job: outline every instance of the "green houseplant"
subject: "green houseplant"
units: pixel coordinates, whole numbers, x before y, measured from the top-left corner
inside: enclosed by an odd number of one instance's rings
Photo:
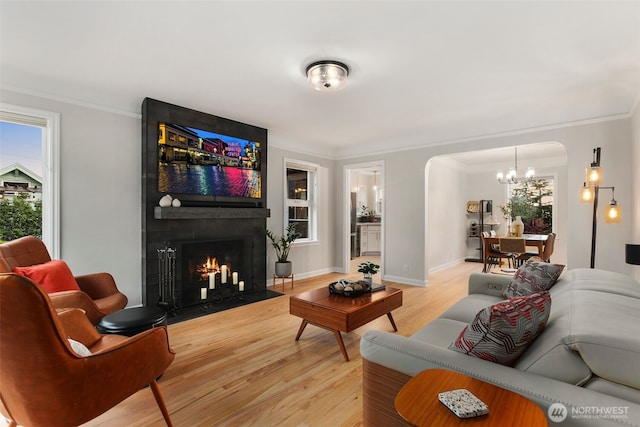
[[[358,264],[358,272],[363,273],[364,279],[370,286],[372,283],[372,276],[378,272],[380,268],[380,265],[368,261]]]
[[[284,234],[277,238],[272,231],[266,228],[264,230],[266,235],[270,240],[273,247],[276,253],[277,260],[275,264],[275,274],[279,277],[287,277],[291,276],[292,270],[292,265],[288,258],[289,252],[294,241],[302,235],[296,230],[296,223],[290,223],[287,227]]]

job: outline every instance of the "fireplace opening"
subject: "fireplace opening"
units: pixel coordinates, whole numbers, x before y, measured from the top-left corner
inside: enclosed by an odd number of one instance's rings
[[[218,302],[233,297],[238,297],[246,293],[252,292],[255,278],[251,269],[251,258],[250,241],[237,240],[217,240],[182,244],[181,265],[181,306],[186,307],[211,302]]]

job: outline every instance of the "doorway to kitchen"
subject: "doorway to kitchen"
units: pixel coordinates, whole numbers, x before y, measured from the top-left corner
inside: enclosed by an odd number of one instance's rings
[[[381,266],[380,270],[374,277],[374,282],[380,282],[382,278],[384,269],[384,223],[385,219],[384,210],[384,162],[380,161],[345,165],[345,209],[344,216],[345,231],[343,247],[344,259],[343,263],[345,272],[351,274],[358,272],[358,265],[362,262],[370,261]]]

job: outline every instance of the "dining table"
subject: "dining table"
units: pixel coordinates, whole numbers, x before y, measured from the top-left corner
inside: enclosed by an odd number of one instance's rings
[[[538,255],[542,255],[544,248],[544,246],[548,236],[547,234],[524,234],[520,237],[506,236],[501,236],[489,237],[483,238],[483,260],[484,264],[483,268],[483,272],[487,272],[487,267],[489,256],[490,258],[489,252],[485,249],[490,245],[499,245],[500,239],[507,238],[520,238],[525,239],[525,243],[527,247],[536,247],[538,251]]]

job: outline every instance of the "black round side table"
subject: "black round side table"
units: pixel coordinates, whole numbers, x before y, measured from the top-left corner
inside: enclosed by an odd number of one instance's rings
[[[121,310],[110,314],[102,318],[96,326],[99,333],[106,334],[115,334],[128,336],[132,336],[149,329],[156,327],[167,327],[167,314],[165,310],[157,307],[135,307]]]

